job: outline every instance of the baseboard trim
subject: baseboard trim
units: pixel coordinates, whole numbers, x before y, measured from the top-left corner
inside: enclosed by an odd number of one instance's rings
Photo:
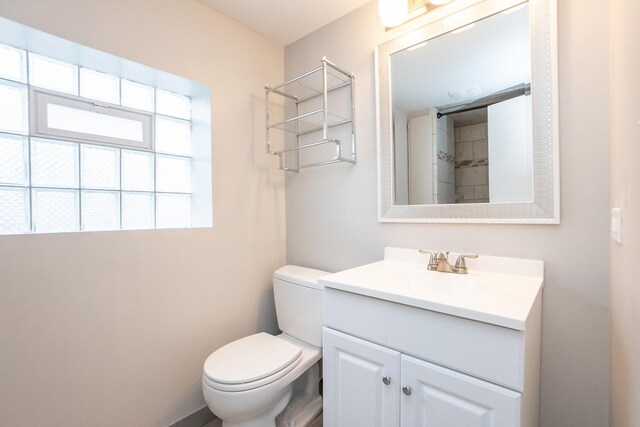
[[[201,427],[218,418],[209,410],[206,406],[201,409],[188,416],[181,420],[168,427]]]

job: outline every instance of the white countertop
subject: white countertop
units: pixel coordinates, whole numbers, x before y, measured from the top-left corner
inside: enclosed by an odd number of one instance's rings
[[[417,251],[388,248],[385,252],[385,260],[322,277],[318,282],[326,287],[474,320],[518,330],[524,330],[527,318],[535,301],[543,286],[542,261],[501,258],[480,256],[473,264],[469,262],[469,275],[436,272],[427,270],[426,263],[399,261],[403,256],[397,257],[398,251]],[[493,268],[497,265],[504,268],[496,268],[501,272],[482,271],[482,265]],[[526,267],[520,275],[512,272],[522,266]],[[407,252],[411,261],[416,261],[413,253]]]

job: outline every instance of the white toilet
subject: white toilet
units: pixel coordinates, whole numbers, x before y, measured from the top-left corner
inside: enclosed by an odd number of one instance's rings
[[[205,400],[211,411],[223,421],[223,427],[276,427],[313,427],[321,425],[322,398],[319,393],[320,370],[318,364],[322,354],[323,288],[318,283],[318,278],[328,274],[327,272],[294,266],[285,266],[275,271],[273,281],[274,295],[278,324],[283,333],[276,336],[265,333],[260,333],[243,338],[223,346],[208,357],[205,363],[202,383]]]

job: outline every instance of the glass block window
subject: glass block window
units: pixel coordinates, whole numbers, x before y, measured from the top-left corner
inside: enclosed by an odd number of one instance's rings
[[[191,99],[187,96],[133,81],[0,43],[0,234],[6,234],[188,227],[192,225],[192,172],[193,166]]]
[[[29,190],[26,188],[0,187],[0,205],[2,208],[0,211],[0,233],[5,234],[25,233],[30,231],[29,204]]]
[[[32,138],[31,149],[31,158],[32,172],[31,177],[32,185],[39,187],[58,187],[77,188],[79,181],[78,173],[79,169],[78,152],[79,148],[77,144],[69,142],[50,140]]]
[[[86,68],[80,68],[80,96],[86,98],[104,101],[114,104],[120,104],[120,79],[115,76],[99,72]]]
[[[155,92],[153,87],[123,79],[121,81],[121,99],[122,105],[128,107],[145,111],[154,112],[154,106]]]
[[[185,120],[177,120],[169,117],[159,116],[156,116],[156,150],[160,152],[179,155],[188,156],[191,154],[191,129],[190,122]]]
[[[187,227],[190,221],[191,215],[191,200],[188,195],[172,194],[165,194],[159,193],[156,195],[157,228],[172,228]]]
[[[24,50],[18,49],[5,45],[0,45],[0,78],[12,80],[19,82],[26,83],[26,53]]]
[[[38,232],[58,232],[79,231],[79,199],[77,190],[59,189],[47,189],[33,188],[31,192],[32,193],[33,231]]]
[[[138,229],[153,228],[155,223],[155,197],[154,193],[135,192],[122,192],[122,229]]]
[[[82,191],[82,229],[90,231],[105,230],[112,230],[120,228],[120,196],[119,192],[111,191]]]
[[[81,165],[82,165],[81,178],[82,188],[107,189],[120,190],[120,150],[112,147],[85,145],[84,143],[81,147]]]
[[[40,55],[29,53],[28,59],[29,83],[34,86],[74,95],[78,95],[78,67],[68,63]]]
[[[27,89],[26,85],[0,80],[0,132],[7,132],[19,134],[28,134],[28,102]]]
[[[155,170],[154,166],[155,156],[151,153],[147,153],[138,151],[122,150],[122,189],[132,191],[154,191],[155,187]]]
[[[21,136],[0,133],[0,185],[7,185],[28,186],[29,179],[28,168],[28,138]]]
[[[156,112],[163,115],[175,117],[187,120],[191,120],[191,105],[189,97],[158,89],[156,92]]]

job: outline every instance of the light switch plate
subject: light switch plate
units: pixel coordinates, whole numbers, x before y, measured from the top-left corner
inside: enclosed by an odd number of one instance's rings
[[[618,244],[622,244],[622,208],[613,208],[611,214],[611,235],[612,239],[616,241]]]

